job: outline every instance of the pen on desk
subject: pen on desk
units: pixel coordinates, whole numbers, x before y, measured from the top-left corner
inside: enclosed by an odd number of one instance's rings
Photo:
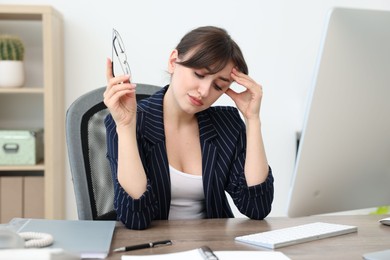
[[[218,260],[218,258],[208,246],[202,246],[199,250],[204,260]]]
[[[113,250],[113,252],[122,252],[135,250],[148,248],[152,248],[157,246],[168,245],[172,245],[172,241],[170,240],[164,240],[162,241],[158,241],[147,243],[135,245],[125,247],[121,247]]]

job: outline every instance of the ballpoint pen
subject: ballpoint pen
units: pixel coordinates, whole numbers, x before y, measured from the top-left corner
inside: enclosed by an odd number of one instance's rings
[[[135,245],[123,247],[118,248],[113,250],[113,252],[122,252],[135,250],[148,248],[152,248],[158,246],[168,245],[172,245],[172,241],[170,240],[164,240],[162,241],[158,241],[147,243]]]
[[[202,246],[199,250],[204,260],[218,260],[218,258],[208,246]]]

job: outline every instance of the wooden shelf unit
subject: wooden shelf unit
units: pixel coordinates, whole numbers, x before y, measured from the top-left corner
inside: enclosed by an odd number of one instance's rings
[[[32,166],[22,165],[0,166],[0,178],[10,177],[14,173],[26,172],[26,176],[33,175],[38,172],[43,176],[43,199],[44,211],[43,218],[52,219],[64,219],[64,197],[65,147],[65,123],[63,51],[63,27],[61,14],[49,5],[0,5],[0,33],[18,34],[25,43],[25,52],[26,84],[21,88],[0,88],[0,129],[40,128],[44,128],[44,161]],[[14,216],[18,217],[30,217],[28,216]]]

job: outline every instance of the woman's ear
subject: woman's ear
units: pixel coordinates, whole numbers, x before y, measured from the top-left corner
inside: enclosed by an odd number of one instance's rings
[[[175,70],[176,63],[178,59],[178,52],[175,48],[175,51],[174,49],[170,55],[168,65],[168,72],[171,74],[173,74],[174,68]]]

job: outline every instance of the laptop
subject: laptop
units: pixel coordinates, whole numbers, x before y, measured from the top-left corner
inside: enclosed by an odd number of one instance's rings
[[[107,257],[111,244],[113,234],[116,222],[114,221],[103,221],[81,220],[57,220],[39,219],[17,218],[13,218],[9,224],[10,227],[14,227],[15,232],[32,232],[47,233],[52,235],[54,239],[53,244],[47,248],[60,248],[68,252],[76,254],[81,256],[81,258],[98,258],[102,259]]]
[[[366,260],[386,260],[390,259],[390,249],[387,250],[379,251],[368,253],[363,255],[363,259]]]

